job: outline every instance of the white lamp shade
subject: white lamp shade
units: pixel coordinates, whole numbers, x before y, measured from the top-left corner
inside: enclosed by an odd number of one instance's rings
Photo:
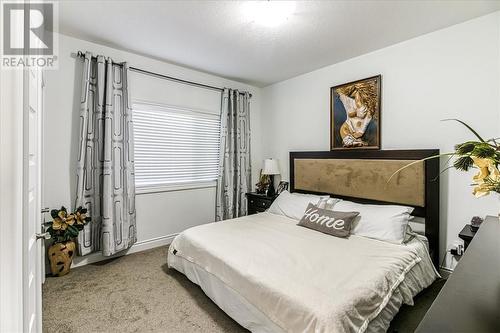
[[[265,159],[264,162],[264,167],[262,171],[262,174],[267,175],[279,175],[280,173],[278,161],[275,159],[270,159]]]

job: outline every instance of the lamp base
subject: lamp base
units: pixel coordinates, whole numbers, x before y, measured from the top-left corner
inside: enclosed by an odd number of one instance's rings
[[[270,175],[270,182],[267,191],[267,195],[268,197],[272,197],[275,196],[276,192],[274,186],[274,176],[272,175]]]

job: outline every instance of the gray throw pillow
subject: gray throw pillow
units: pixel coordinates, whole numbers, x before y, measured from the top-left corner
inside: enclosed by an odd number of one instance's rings
[[[349,236],[354,219],[359,215],[359,212],[340,212],[318,208],[318,207],[310,203],[307,208],[302,218],[299,222],[298,225],[324,233],[338,237],[345,237]]]

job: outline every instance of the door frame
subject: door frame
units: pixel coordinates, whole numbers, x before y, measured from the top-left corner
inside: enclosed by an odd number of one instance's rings
[[[30,303],[32,299],[25,287],[27,281],[32,278],[37,286],[35,293],[36,302],[34,311],[36,320],[31,327],[34,332],[42,331],[41,308],[41,254],[35,264],[34,277],[28,276],[27,242],[36,242],[36,253],[40,255],[40,241],[27,236],[29,216],[26,207],[27,202],[26,193],[29,183],[27,170],[29,166],[27,146],[29,136],[29,126],[27,122],[29,105],[29,69],[20,67],[9,69],[0,68],[0,145],[1,149],[0,162],[0,268],[0,325],[0,332],[24,332],[30,330],[30,323],[26,320]],[[35,194],[37,205],[34,219],[36,223],[35,232],[40,228],[41,170],[41,150],[37,148],[37,172],[36,176],[38,187]],[[39,113],[37,119],[37,132],[36,143],[40,148],[42,137],[41,123],[43,115]],[[17,21],[11,33],[18,35],[24,34],[24,25]],[[42,112],[44,106],[39,93],[44,88],[37,85],[37,103]]]
[[[0,265],[0,318],[0,332],[22,332],[24,327],[23,309],[24,305],[23,278],[24,247],[23,240],[23,200],[24,168],[23,130],[24,116],[24,70],[1,70],[0,81],[0,145],[2,152],[0,159]]]

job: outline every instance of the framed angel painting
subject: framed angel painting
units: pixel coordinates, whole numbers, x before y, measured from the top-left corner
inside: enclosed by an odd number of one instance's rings
[[[330,133],[331,150],[344,149],[381,149],[380,139],[381,135],[380,128],[381,84],[381,75],[372,77],[332,87],[330,92],[331,104]]]

